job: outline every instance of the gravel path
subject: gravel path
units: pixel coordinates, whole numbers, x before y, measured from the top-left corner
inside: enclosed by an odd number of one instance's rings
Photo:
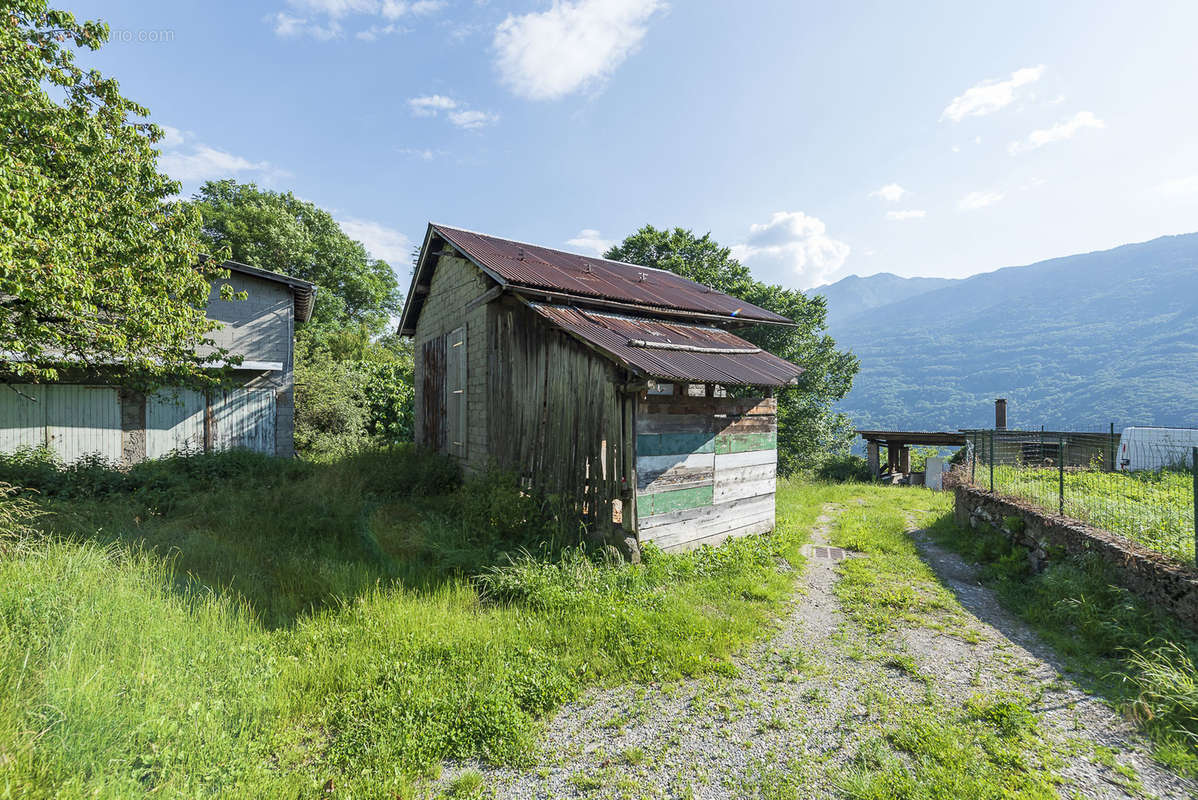
[[[962,624],[949,631],[903,626],[886,646],[915,660],[919,673],[894,668],[882,659],[860,657],[861,634],[843,613],[833,589],[838,578],[837,557],[853,557],[825,546],[836,506],[827,506],[814,529],[800,591],[777,633],[736,660],[740,674],[665,685],[633,686],[591,692],[580,702],[566,706],[547,725],[537,765],[520,770],[464,763],[445,769],[443,783],[467,768],[481,770],[490,793],[499,798],[622,798],[835,797],[835,778],[871,727],[870,697],[886,696],[920,703],[927,693],[958,704],[981,689],[1019,688],[1025,695],[1036,689],[1040,699],[1033,707],[1049,740],[1063,752],[1061,797],[1112,798],[1144,797],[1187,798],[1198,796],[1198,788],[1157,767],[1129,727],[1108,708],[1062,678],[1050,655],[1027,628],[1004,612],[989,592],[978,584],[968,563],[932,545],[917,529],[912,532],[926,560],[960,599]],[[1093,744],[1111,747],[1120,768],[1098,764]]]

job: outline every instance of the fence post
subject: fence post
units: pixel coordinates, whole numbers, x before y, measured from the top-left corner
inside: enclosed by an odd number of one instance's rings
[[[1198,447],[1194,447],[1192,453],[1192,463],[1194,506],[1193,512],[1195,527],[1195,556],[1196,564],[1198,564]]]
[[[978,456],[978,433],[974,432],[973,437],[971,458],[970,461],[971,471],[970,484],[975,486],[976,476],[976,463]]]
[[[1064,437],[1058,436],[1059,486],[1059,514],[1064,517],[1065,468],[1065,460]]]
[[[994,493],[994,470],[995,452],[994,448],[995,436],[995,431],[991,430],[990,435],[989,450],[988,454],[989,460],[989,488],[990,492]]]
[[[1110,424],[1109,444],[1110,446],[1110,459],[1107,472],[1116,472],[1116,465],[1115,460],[1117,456],[1117,450],[1115,438],[1115,427],[1113,421]]]

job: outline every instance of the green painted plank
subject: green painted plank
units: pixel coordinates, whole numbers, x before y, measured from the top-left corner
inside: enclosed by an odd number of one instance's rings
[[[776,433],[749,433],[747,434],[732,434],[720,435],[716,437],[716,454],[740,453],[741,452],[776,449],[777,445]]]
[[[711,433],[668,433],[664,434],[638,434],[637,439],[637,456],[678,455],[697,453],[713,453],[715,448],[715,436]]]
[[[637,513],[641,518],[695,507],[708,506],[713,503],[714,487],[709,486],[677,490],[637,496]]]

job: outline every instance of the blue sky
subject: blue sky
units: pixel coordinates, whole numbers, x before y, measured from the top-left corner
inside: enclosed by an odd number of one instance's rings
[[[161,165],[191,192],[205,179],[229,176],[294,193],[329,210],[406,281],[411,250],[431,220],[577,251],[593,251],[647,223],[713,232],[764,279],[803,289],[853,273],[955,276],[1198,229],[1198,47],[1198,3],[919,3],[609,0],[297,0],[174,2],[60,0],[79,16],[108,21],[114,41],[86,60],[120,80],[124,94],[150,108],[153,121],[169,128]]]

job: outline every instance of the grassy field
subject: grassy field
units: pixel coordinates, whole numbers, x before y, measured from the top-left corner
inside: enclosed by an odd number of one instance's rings
[[[1066,564],[1033,578],[996,541],[954,527],[945,502],[921,490],[789,482],[779,485],[777,532],[679,556],[650,551],[642,565],[611,564],[578,551],[575,534],[553,522],[544,505],[489,477],[461,487],[444,461],[398,449],[321,465],[234,453],[152,464],[121,474],[87,463],[65,472],[39,463],[0,463],[0,479],[38,486],[40,493],[0,498],[0,798],[192,796],[263,797],[410,797],[445,758],[523,764],[547,715],[591,685],[731,673],[730,656],[766,633],[792,593],[809,530],[826,502],[848,507],[836,541],[874,556],[849,562],[839,590],[847,611],[867,630],[883,629],[893,619],[939,618],[950,604],[901,533],[905,513],[922,510],[946,541],[995,566],[987,573],[1012,607],[1039,626],[1115,702],[1144,723],[1171,764],[1194,771],[1198,715],[1194,665],[1198,644],[1106,582],[1098,568]],[[945,780],[973,752],[963,750],[940,764]],[[958,724],[976,728],[965,711]]]
[[[1193,563],[1195,554],[1193,476],[1189,471],[1167,470],[1155,472],[1109,473],[1092,470],[1076,471],[1065,471],[1064,514],[1123,536],[1188,563]],[[995,491],[1031,500],[1055,514],[1059,508],[1059,471],[1053,468],[1035,468],[997,465],[994,472]],[[989,471],[980,463],[975,479],[979,486],[989,487]]]
[[[314,797],[331,784],[339,797],[409,796],[417,779],[446,758],[472,757],[518,763],[526,757],[544,715],[592,683],[661,679],[730,670],[729,654],[769,629],[767,623],[791,591],[805,534],[823,502],[844,488],[793,486],[778,497],[779,532],[684,556],[648,552],[644,565],[604,565],[582,555],[558,529],[531,523],[540,510],[495,480],[454,488],[450,472],[404,450],[319,466],[234,454],[150,467],[121,477],[86,465],[68,476],[43,470],[31,478],[45,489],[36,499],[38,535],[8,536],[0,563],[0,797],[131,797],[135,796]]]

